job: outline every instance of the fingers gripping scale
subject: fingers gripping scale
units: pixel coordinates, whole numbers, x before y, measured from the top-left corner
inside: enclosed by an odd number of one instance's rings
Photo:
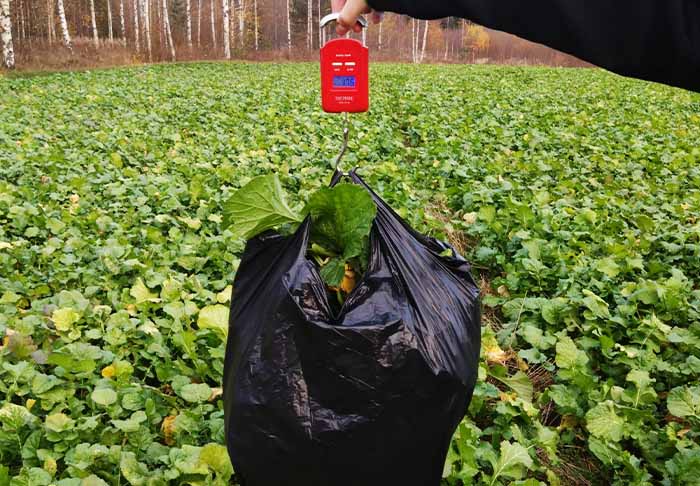
[[[351,113],[366,112],[369,107],[369,91],[368,48],[361,42],[355,39],[347,38],[338,38],[325,42],[325,32],[324,27],[330,23],[338,20],[339,13],[326,15],[320,22],[324,43],[320,50],[321,77],[322,107],[325,112],[334,113]],[[361,16],[358,20],[363,29],[367,27],[367,21]]]

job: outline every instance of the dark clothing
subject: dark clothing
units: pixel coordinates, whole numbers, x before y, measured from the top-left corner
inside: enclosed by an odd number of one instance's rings
[[[535,42],[541,43],[622,75],[659,82],[700,92],[700,0],[436,0],[369,0],[370,6],[376,10],[395,12],[422,19],[433,19],[453,16],[466,18],[486,27],[507,32]]]

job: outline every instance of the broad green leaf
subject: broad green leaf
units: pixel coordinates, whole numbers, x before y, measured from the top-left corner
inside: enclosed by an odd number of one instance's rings
[[[617,415],[614,403],[609,400],[598,404],[586,413],[586,428],[596,437],[617,442],[622,439],[624,431],[624,418]]]
[[[94,402],[100,405],[104,406],[108,406],[116,403],[117,399],[117,393],[110,388],[97,388],[92,392],[91,397]]]
[[[574,341],[570,337],[566,336],[558,341],[556,345],[556,364],[558,367],[567,369],[584,366],[588,363],[589,359],[585,351],[579,349]]]
[[[322,188],[311,196],[305,209],[312,217],[311,230],[311,239],[315,242],[341,256],[346,261],[359,256],[364,249],[376,214],[377,208],[369,193],[361,186],[354,184],[342,183],[330,188]]]
[[[604,319],[608,319],[611,317],[609,311],[608,304],[602,299],[594,293],[588,290],[583,290],[584,295],[587,296],[583,300],[584,304],[593,314],[599,318]]]
[[[670,413],[675,416],[680,417],[691,417],[700,418],[700,386],[683,386],[672,389],[669,393],[667,399],[667,406]]]
[[[492,485],[498,477],[507,477],[517,479],[522,477],[527,469],[533,466],[533,462],[526,448],[517,442],[512,443],[504,440],[500,444],[500,454],[497,461],[493,466],[494,472],[491,483]]]
[[[521,371],[517,371],[514,375],[507,377],[499,377],[492,375],[491,376],[505,384],[515,391],[521,399],[527,402],[532,402],[533,394],[533,386],[527,374]]]
[[[297,223],[303,221],[303,216],[295,212],[288,206],[283,188],[277,174],[255,177],[247,184],[234,193],[228,201],[223,205],[224,226],[229,227],[235,237],[249,239],[269,229],[275,228],[286,223]]]
[[[324,282],[328,285],[334,287],[338,287],[342,282],[345,272],[345,261],[341,258],[333,258],[320,269],[320,274]]]
[[[208,384],[202,383],[197,384],[191,383],[183,386],[180,389],[178,394],[186,401],[194,403],[199,403],[207,401],[210,397],[212,393],[211,389]]]

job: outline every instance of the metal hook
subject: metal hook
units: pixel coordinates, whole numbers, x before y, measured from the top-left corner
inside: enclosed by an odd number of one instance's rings
[[[340,161],[344,155],[347,149],[349,137],[349,119],[348,112],[344,112],[344,116],[343,139],[343,144],[340,152],[335,161],[335,170],[336,172],[340,170]]]

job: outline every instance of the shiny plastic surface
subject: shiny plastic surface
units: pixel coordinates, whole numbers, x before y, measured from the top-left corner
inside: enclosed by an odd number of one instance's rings
[[[480,308],[478,290],[467,262],[452,249],[453,256],[439,256],[451,246],[415,232],[352,171],[348,177],[371,192],[379,210],[370,236],[370,266],[336,317],[331,314],[324,285],[315,265],[305,256],[311,221],[305,221],[294,234],[286,238],[270,231],[249,240],[234,282],[223,382],[227,447],[236,473],[245,486],[438,486],[452,434],[470,402],[476,380],[480,343]],[[336,173],[331,184],[337,183],[341,174]]]

